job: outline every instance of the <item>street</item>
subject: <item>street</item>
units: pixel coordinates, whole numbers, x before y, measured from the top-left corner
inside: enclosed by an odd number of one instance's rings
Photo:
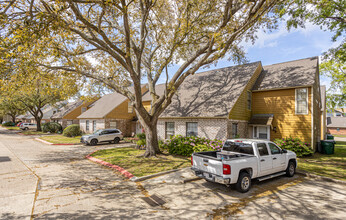
[[[254,182],[250,192],[243,194],[225,186],[200,180],[185,183],[181,181],[194,176],[187,169],[137,183],[125,179],[116,172],[85,159],[86,155],[98,149],[109,148],[116,146],[121,146],[125,144],[115,145],[81,146],[77,145],[48,145],[35,141],[33,137],[17,135],[0,127],[0,219],[147,219],[151,218],[162,219],[269,219],[343,219],[346,215],[346,185],[312,179],[298,175],[292,178],[280,177],[262,182]],[[164,205],[152,207],[142,198],[155,195],[165,201]]]

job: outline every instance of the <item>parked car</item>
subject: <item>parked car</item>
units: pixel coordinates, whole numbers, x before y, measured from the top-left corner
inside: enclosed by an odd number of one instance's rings
[[[252,179],[256,178],[260,181],[286,174],[287,176],[291,177],[295,174],[295,170],[297,166],[296,154],[294,152],[282,149],[272,142],[264,140],[236,139],[226,141],[221,151],[214,151],[193,153],[191,158],[192,168],[196,175],[209,181],[229,185],[236,184],[236,189],[242,193],[247,192],[250,188]]]
[[[104,142],[115,143],[115,144],[119,143],[119,141],[123,139],[123,135],[121,131],[117,129],[100,129],[102,130],[98,130],[94,133],[89,135],[83,135],[80,140],[80,142],[85,144],[96,145],[99,143]]]
[[[20,125],[23,124],[23,122],[18,122],[16,126],[18,127],[22,126]]]
[[[25,130],[33,129],[37,129],[37,125],[33,123],[23,123],[20,125],[20,129]]]

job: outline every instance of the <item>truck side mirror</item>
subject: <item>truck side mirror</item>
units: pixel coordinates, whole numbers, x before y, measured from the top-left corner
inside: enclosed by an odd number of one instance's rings
[[[282,149],[282,153],[287,153],[287,150],[286,149]]]

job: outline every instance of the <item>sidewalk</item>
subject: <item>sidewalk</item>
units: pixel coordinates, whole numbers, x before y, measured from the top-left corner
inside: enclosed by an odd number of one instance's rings
[[[0,142],[0,210],[0,218],[12,219],[30,219],[34,201],[36,188],[38,181],[37,177],[31,172],[11,150],[12,149]]]

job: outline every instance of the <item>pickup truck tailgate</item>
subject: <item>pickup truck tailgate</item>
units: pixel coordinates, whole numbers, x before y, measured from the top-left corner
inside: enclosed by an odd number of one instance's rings
[[[207,158],[196,155],[194,155],[193,158],[193,167],[198,168],[199,170],[214,174],[221,176],[223,175],[223,168],[222,161],[217,159]]]

